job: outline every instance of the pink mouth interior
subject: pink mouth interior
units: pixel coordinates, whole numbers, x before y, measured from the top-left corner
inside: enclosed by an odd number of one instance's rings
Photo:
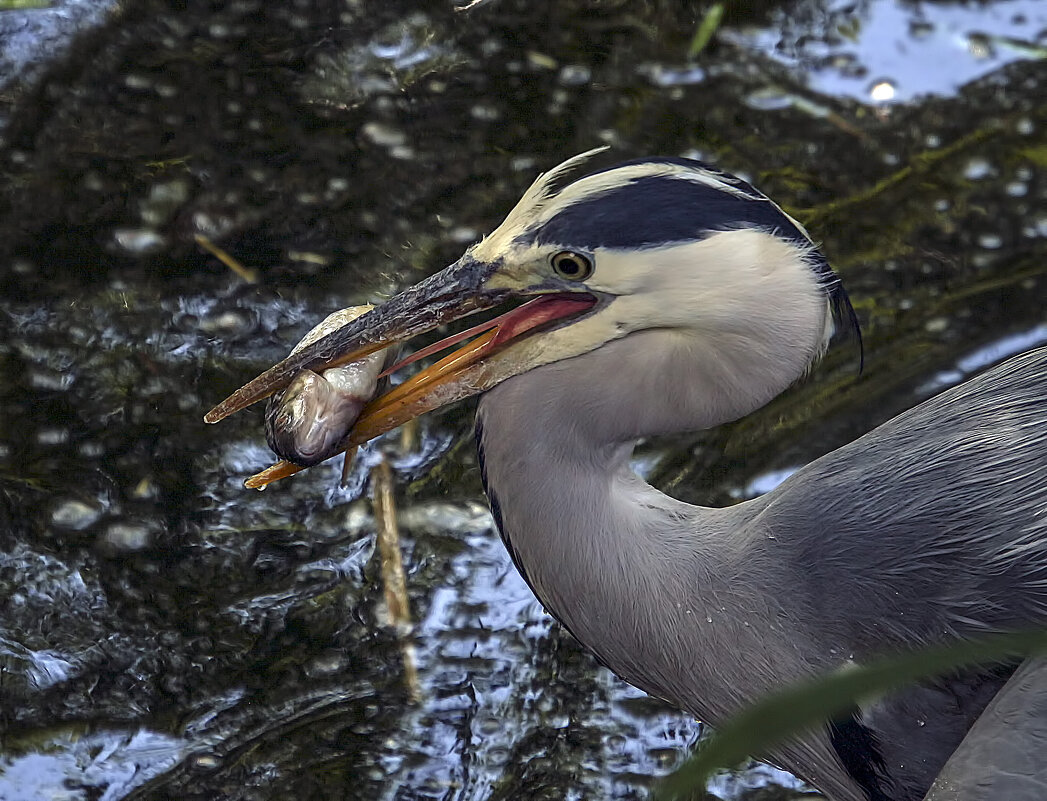
[[[384,371],[382,378],[410,364],[495,327],[499,328],[494,337],[484,350],[491,350],[517,337],[534,328],[555,320],[575,315],[592,307],[597,302],[593,296],[560,294],[540,296],[518,307],[490,320],[439,341],[418,351]]]

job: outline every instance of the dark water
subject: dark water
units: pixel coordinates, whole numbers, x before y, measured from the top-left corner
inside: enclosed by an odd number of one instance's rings
[[[504,214],[538,171],[604,142],[623,158],[655,153],[697,155],[746,176],[806,222],[844,278],[866,330],[866,372],[856,379],[854,349],[838,347],[808,381],[750,419],[717,431],[644,444],[637,462],[652,482],[689,501],[718,504],[764,491],[788,472],[943,387],[1047,338],[1047,105],[1047,9],[1039,2],[766,2],[730,6],[715,40],[692,61],[686,55],[707,5],[672,2],[533,3],[492,0],[464,13],[443,2],[170,3],[129,1],[100,22],[81,5],[0,14],[7,84],[0,96],[0,649],[0,799],[539,799],[640,798],[696,741],[698,725],[616,681],[548,619],[510,566],[483,502],[470,440],[471,407],[460,406],[424,420],[415,446],[392,435],[363,455],[348,492],[335,489],[336,467],[321,467],[260,494],[242,490],[241,478],[269,463],[257,410],[211,428],[200,421],[205,409],[283,354],[321,316],[338,307],[383,297],[446,264]],[[401,637],[385,623],[365,471],[385,453],[395,466],[420,697],[407,688]],[[790,798],[790,777],[758,765],[725,778],[714,788],[726,798]],[[195,245],[202,233],[259,274],[250,285]]]

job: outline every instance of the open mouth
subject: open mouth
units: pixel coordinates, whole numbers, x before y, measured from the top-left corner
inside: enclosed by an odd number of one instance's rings
[[[575,322],[592,313],[602,302],[593,294],[573,292],[537,295],[495,317],[423,348],[383,372],[384,376],[460,343],[466,343],[368,403],[335,452],[354,451],[356,447],[428,411],[486,390],[500,380],[492,380],[487,370],[492,358],[512,344]],[[468,306],[458,315],[447,314],[427,326],[418,322],[425,310],[414,310],[396,321],[382,315],[383,305],[354,321],[352,335],[334,348],[321,342],[282,362],[239,390],[208,413],[204,420],[214,422],[286,385],[301,367],[303,352],[313,365],[344,364],[356,358],[473,312]],[[274,481],[298,472],[304,467],[285,461],[281,461],[246,480],[245,486],[259,489]],[[372,337],[367,327],[354,324],[372,317],[382,332]]]
[[[381,377],[393,374],[402,368],[480,334],[485,334],[451,355],[457,356],[467,351],[475,353],[474,360],[489,356],[525,336],[544,332],[575,321],[593,309],[598,301],[595,296],[583,293],[559,293],[535,297],[489,320],[447,337],[419,350],[385,370]]]

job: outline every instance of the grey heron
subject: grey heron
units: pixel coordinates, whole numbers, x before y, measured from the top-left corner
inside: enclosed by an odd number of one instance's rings
[[[524,303],[471,330],[475,339],[372,401],[335,451],[361,443],[433,408],[482,392],[475,429],[482,474],[495,520],[512,559],[546,609],[622,679],[714,725],[784,683],[862,663],[884,652],[1047,621],[1047,348],[1033,350],[924,402],[844,447],[819,458],[761,497],[721,509],[688,505],[652,488],[630,470],[630,454],[639,438],[709,428],[751,413],[796,382],[824,352],[834,328],[857,327],[844,287],[801,225],[748,183],[696,161],[669,157],[639,160],[585,173],[579,169],[592,152],[571,159],[537,179],[498,227],[450,266],[294,354],[233,394],[204,418],[211,423],[284,387],[301,371],[329,369],[477,311],[524,299]],[[814,784],[835,801],[918,801],[1013,669],[1014,665],[967,671],[871,701],[764,756]],[[1047,798],[1044,784],[1032,783],[1034,794],[1014,798]]]

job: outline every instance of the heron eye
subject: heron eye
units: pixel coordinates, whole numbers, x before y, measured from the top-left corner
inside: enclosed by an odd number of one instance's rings
[[[583,281],[593,274],[593,266],[589,257],[573,251],[559,251],[551,257],[551,264],[557,275],[567,280],[574,281]]]

